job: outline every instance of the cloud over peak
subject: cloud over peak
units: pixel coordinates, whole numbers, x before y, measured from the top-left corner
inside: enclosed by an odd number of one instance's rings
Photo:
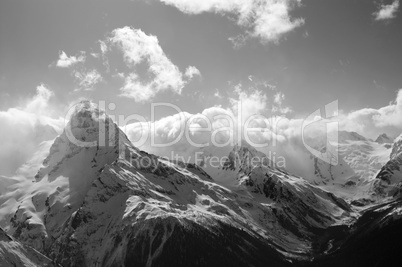
[[[64,119],[60,118],[56,119],[48,116],[54,112],[49,102],[54,93],[48,88],[44,84],[37,86],[35,95],[25,101],[22,105],[4,110],[0,110],[0,125],[2,126],[0,132],[0,138],[2,141],[2,148],[0,151],[0,169],[3,175],[14,175],[17,170],[39,150],[39,145],[44,141],[50,140],[56,137],[57,131],[61,131],[64,124]]]
[[[399,0],[395,0],[390,4],[387,5],[383,4],[379,6],[379,10],[373,13],[375,20],[379,21],[383,20],[387,20],[395,18],[400,5],[400,1]]]
[[[27,104],[24,110],[24,111],[32,113],[40,114],[42,112],[48,107],[48,103],[51,97],[55,94],[43,84],[40,85],[36,87],[36,94]]]
[[[293,9],[301,4],[301,0],[205,0],[201,1],[197,0],[158,0],[164,3],[175,7],[184,13],[189,14],[200,14],[206,12],[210,12],[225,15],[234,15],[239,26],[245,29],[246,34],[236,37],[230,39],[238,46],[239,41],[243,42],[248,37],[259,38],[262,43],[273,42],[277,42],[287,33],[304,24],[304,19],[300,18],[292,18],[290,13]]]

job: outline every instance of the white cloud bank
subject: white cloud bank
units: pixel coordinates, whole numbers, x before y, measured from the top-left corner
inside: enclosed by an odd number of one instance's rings
[[[401,133],[402,129],[402,89],[399,89],[397,95],[396,99],[388,105],[380,108],[379,109],[367,108],[351,112],[347,114],[341,115],[341,127],[347,130],[352,130],[357,132],[365,136],[372,138],[376,138],[380,134],[386,132],[395,137]]]
[[[150,101],[158,92],[169,90],[180,95],[184,86],[196,75],[200,75],[200,71],[196,68],[192,66],[188,67],[184,74],[180,70],[167,56],[161,47],[156,36],[146,34],[141,30],[128,27],[114,29],[110,36],[103,44],[102,52],[106,53],[113,47],[117,47],[123,54],[125,62],[132,72],[124,76],[124,86],[121,88],[122,96],[132,98],[139,102]],[[147,68],[147,73],[151,78],[147,79],[138,73],[137,68],[144,63]]]
[[[0,111],[0,140],[2,140],[2,146],[0,152],[0,174],[8,176],[12,175],[28,160],[32,159],[32,157],[38,150],[39,145],[44,141],[52,139],[56,137],[58,131],[60,132],[64,123],[64,119],[54,119],[48,116],[53,112],[49,105],[49,101],[54,93],[43,85],[36,87],[36,95],[29,99],[23,106],[19,107],[11,108],[5,111]]]
[[[139,147],[152,153],[163,156],[170,156],[170,151],[176,151],[185,155],[199,150],[202,144],[210,143],[211,147],[215,143],[219,145],[224,144],[229,145],[233,145],[232,141],[236,143],[238,139],[238,131],[241,126],[247,123],[253,128],[260,119],[259,115],[269,112],[269,103],[267,95],[259,90],[255,90],[249,91],[243,90],[241,85],[236,85],[236,97],[231,98],[229,106],[225,108],[218,106],[208,108],[197,114],[192,114],[182,111],[172,116],[166,117],[154,122],[137,122],[126,125],[123,129],[134,144]],[[164,146],[153,146],[152,142],[156,144],[161,144]],[[255,119],[248,121],[253,115]],[[164,145],[171,143],[173,145],[166,146]],[[230,135],[233,139],[229,140]],[[260,133],[265,134],[265,132]]]
[[[158,0],[167,5],[173,6],[187,14],[200,14],[205,12],[209,12],[231,16],[235,16],[237,24],[241,27],[245,29],[245,35],[238,36],[230,39],[238,46],[240,42],[244,42],[246,36],[250,37],[259,38],[263,43],[272,42],[278,42],[286,33],[290,32],[304,24],[304,19],[300,18],[292,18],[290,12],[296,7],[301,6],[301,0],[201,0]]]
[[[376,21],[389,20],[395,18],[398,11],[400,5],[400,1],[398,0],[396,0],[390,4],[387,5],[383,4],[379,6],[379,10],[373,13],[374,16]]]
[[[194,160],[194,153],[201,151],[208,144],[209,149],[216,144],[227,147],[235,144],[244,139],[254,145],[263,145],[259,149],[266,153],[270,151],[286,157],[288,167],[299,166],[303,161],[301,157],[308,157],[302,141],[302,134],[304,118],[289,119],[284,116],[258,116],[269,114],[270,109],[268,104],[270,99],[260,91],[246,92],[238,90],[238,98],[231,100],[231,105],[226,108],[220,107],[210,107],[197,114],[183,112],[152,122],[137,122],[126,125],[123,129],[134,144],[144,150],[162,156],[171,157],[173,152],[187,159],[190,155]],[[373,139],[385,132],[396,138],[402,131],[402,88],[397,95],[396,100],[388,105],[378,109],[362,109],[348,113],[340,112],[336,119],[339,123],[339,130],[346,131],[355,131],[366,137]],[[325,138],[326,120],[319,123],[314,123],[303,130],[308,139]],[[282,97],[275,94],[271,102],[281,102]],[[247,139],[244,132],[249,129],[253,130],[247,133]],[[216,149],[213,153],[221,153]],[[231,139],[235,143],[228,143]]]

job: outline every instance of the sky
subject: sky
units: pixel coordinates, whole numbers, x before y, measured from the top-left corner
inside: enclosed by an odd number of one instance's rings
[[[61,128],[59,121],[66,113],[70,105],[81,99],[88,99],[95,102],[106,101],[110,114],[139,114],[151,121],[151,103],[166,102],[176,105],[180,110],[192,114],[202,113],[211,108],[236,111],[234,104],[241,100],[250,114],[256,112],[268,116],[279,115],[288,118],[288,126],[337,99],[344,129],[353,130],[372,138],[385,131],[394,137],[402,131],[402,95],[399,90],[402,86],[402,18],[399,0],[207,0],[203,1],[187,0],[94,0],[86,1],[36,0],[0,0],[0,118],[7,127],[0,132],[1,137],[13,135],[15,125],[25,136],[35,131],[35,123],[52,125],[56,130]],[[157,121],[178,111],[171,108],[160,108],[156,113]],[[35,118],[24,121],[17,116]],[[16,142],[12,137],[3,142]]]

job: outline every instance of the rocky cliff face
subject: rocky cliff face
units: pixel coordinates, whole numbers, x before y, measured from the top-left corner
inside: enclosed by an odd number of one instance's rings
[[[19,267],[56,267],[57,265],[51,260],[38,252],[34,249],[28,246],[22,244],[7,234],[0,227],[0,266],[6,267],[10,266]]]

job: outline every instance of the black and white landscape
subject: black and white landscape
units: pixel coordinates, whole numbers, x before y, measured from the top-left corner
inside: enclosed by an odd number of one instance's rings
[[[350,266],[401,266],[399,252],[402,242],[402,88],[400,0],[386,1],[224,0],[46,1],[4,0],[0,5],[0,267],[83,266]]]

